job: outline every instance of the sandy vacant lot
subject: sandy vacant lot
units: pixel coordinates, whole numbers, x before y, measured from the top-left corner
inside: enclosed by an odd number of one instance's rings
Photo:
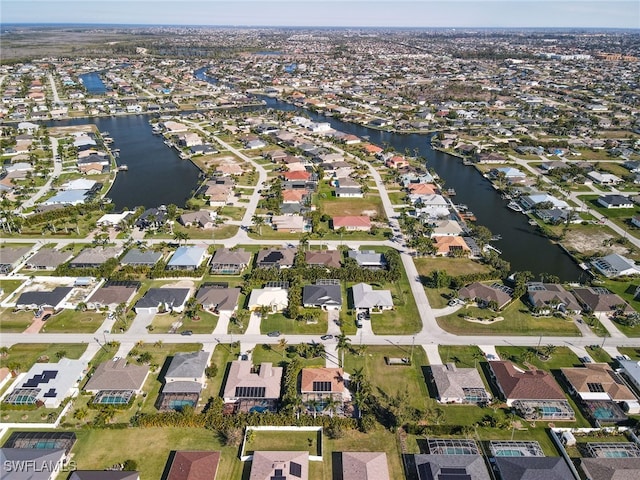
[[[629,254],[626,246],[615,243],[611,245],[604,244],[615,237],[603,231],[578,232],[574,231],[569,231],[562,242],[565,247],[570,250],[580,252],[586,255],[591,255],[597,253],[606,253],[604,254],[617,253],[623,255]]]

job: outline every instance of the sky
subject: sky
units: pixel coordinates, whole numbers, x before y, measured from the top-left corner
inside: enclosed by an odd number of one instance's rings
[[[548,28],[561,27],[606,28],[627,28],[640,29],[640,0],[396,0],[150,0],[0,0],[0,23],[78,23],[174,25],[261,26],[447,27],[517,28],[521,27]]]

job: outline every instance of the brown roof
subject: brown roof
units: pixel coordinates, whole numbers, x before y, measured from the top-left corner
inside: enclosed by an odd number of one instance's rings
[[[231,288],[222,288],[214,286],[203,286],[198,291],[196,297],[197,302],[205,306],[205,308],[213,306],[219,311],[232,311],[236,309],[241,289],[239,287]]]
[[[142,365],[128,364],[126,358],[116,360],[110,360],[99,365],[92,376],[86,384],[84,389],[88,391],[113,390],[128,390],[139,391],[142,387],[149,371],[149,365]]]
[[[371,226],[371,222],[370,217],[366,216],[335,216],[332,220],[333,225],[333,229],[338,229],[342,227],[347,227],[370,228]]]
[[[617,306],[622,304],[626,305],[625,311],[634,311],[619,295],[610,292],[605,289],[589,287],[584,288],[575,288],[573,291],[574,296],[591,311],[595,313],[602,312],[607,312],[616,310]]]
[[[491,361],[489,364],[494,373],[495,377],[507,400],[566,400],[564,393],[550,373],[542,370],[537,370],[519,371],[511,362],[505,361]]]
[[[507,293],[499,289],[477,282],[473,283],[460,289],[458,294],[459,298],[472,300],[479,299],[486,302],[495,301],[500,309],[511,300],[511,296]]]
[[[316,392],[313,387],[315,382],[331,382],[331,391],[322,391],[322,393],[343,393],[345,389],[344,378],[344,371],[340,368],[302,368],[301,385],[301,393],[311,393]]]
[[[311,178],[311,174],[309,172],[305,171],[290,171],[285,173],[284,172],[283,177],[288,180],[308,180]]]
[[[279,470],[283,480],[308,480],[309,476],[309,451],[254,451],[249,480],[270,480],[275,476],[276,470]],[[292,475],[292,465],[297,465],[300,474]]]
[[[588,384],[600,384],[603,388],[603,393],[608,394],[611,400],[618,401],[637,401],[636,397],[625,384],[615,377],[615,373],[607,363],[591,363],[581,367],[571,368],[563,368],[560,370],[577,393],[592,393]]]
[[[103,305],[108,305],[126,303],[130,301],[132,297],[137,291],[137,287],[133,286],[119,285],[111,285],[109,286],[101,287],[86,301],[89,303],[99,303]]]
[[[311,250],[305,252],[305,262],[309,265],[323,265],[323,266],[339,268],[340,267],[341,253],[337,250],[329,250],[323,251]]]
[[[640,458],[581,458],[580,464],[587,477],[593,480],[637,480],[640,476]]]
[[[214,451],[177,451],[173,459],[169,473],[166,480],[214,480],[216,476],[218,466],[220,459],[220,452]]]
[[[282,195],[283,201],[288,202],[301,202],[307,194],[306,190],[298,189],[299,190],[291,189],[287,189],[282,191]]]
[[[342,452],[342,472],[344,480],[390,480],[387,462],[386,452]]]

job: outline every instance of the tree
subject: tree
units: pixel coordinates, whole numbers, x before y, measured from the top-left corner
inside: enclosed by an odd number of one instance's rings
[[[344,359],[344,350],[346,349],[350,349],[351,347],[351,340],[344,334],[342,333],[336,337],[337,341],[337,348],[338,350],[341,354],[340,367],[342,368],[343,367]]]
[[[528,271],[522,271],[520,272],[516,272],[514,275],[515,286],[514,287],[513,298],[517,299],[521,297],[526,293],[527,289],[527,284],[530,280],[534,278],[532,272]]]
[[[477,368],[477,364],[479,360],[484,360],[484,356],[482,352],[476,350],[473,354],[474,363],[474,367]]]
[[[182,231],[176,231],[173,236],[173,239],[177,241],[179,245],[183,240],[186,244],[189,239],[190,239],[190,235],[186,232]]]
[[[264,226],[265,222],[265,218],[257,214],[254,214],[252,218],[252,222],[254,226],[258,228],[258,235],[262,236],[261,235],[261,229],[263,224]]]

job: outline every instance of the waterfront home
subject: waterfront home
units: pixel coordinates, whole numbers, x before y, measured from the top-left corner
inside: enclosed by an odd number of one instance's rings
[[[340,268],[341,264],[341,252],[337,250],[309,250],[305,252],[305,263],[310,266],[318,266],[325,267]]]
[[[249,480],[269,480],[273,479],[284,480],[309,480],[309,451],[255,451],[253,454],[249,476]]]
[[[117,227],[127,223],[130,218],[135,214],[135,212],[126,210],[120,213],[111,213],[102,215],[97,221],[96,224],[98,226]]]
[[[551,209],[536,209],[534,213],[535,215],[546,223],[557,225],[568,222],[576,224],[582,222],[582,219],[578,213],[572,210],[566,209],[553,208]]]
[[[261,289],[254,289],[252,290],[247,303],[247,308],[251,311],[259,310],[263,307],[267,307],[272,313],[281,312],[287,308],[288,304],[288,288],[280,286],[269,286]]]
[[[77,205],[85,202],[89,193],[89,190],[65,190],[57,193],[53,196],[41,202],[44,205]]]
[[[73,360],[66,358],[62,358],[56,363],[35,363],[28,371],[15,385],[11,392],[4,398],[3,402],[15,405],[42,405],[46,408],[58,408],[65,399],[78,393],[77,387],[85,372],[88,364],[83,360]]]
[[[251,361],[243,360],[231,361],[224,387],[223,399],[225,403],[234,405],[234,411],[253,412],[275,411],[280,397],[283,368],[274,366],[269,362],[263,362],[256,369]]]
[[[357,480],[390,480],[386,452],[341,452],[342,479]]]
[[[240,294],[240,287],[228,287],[221,285],[204,283],[199,289],[196,295],[196,301],[201,305],[204,310],[208,310],[217,313],[221,313],[232,314],[237,308],[238,301]]]
[[[165,480],[215,480],[220,460],[220,452],[216,451],[185,451],[177,450],[171,458],[171,465]],[[102,480],[97,478],[94,480]]]
[[[382,269],[387,267],[387,262],[384,254],[371,250],[349,250],[347,253],[347,259],[354,259],[360,268],[375,269]]]
[[[234,249],[220,248],[214,252],[210,268],[212,274],[225,274],[238,275],[248,266],[251,258],[251,253],[241,248]]]
[[[186,227],[196,226],[205,229],[210,229],[216,226],[217,213],[209,210],[200,210],[195,212],[186,212],[178,217],[178,222]]]
[[[479,282],[475,282],[460,289],[458,293],[458,297],[463,300],[475,301],[481,308],[493,305],[499,310],[505,307],[512,299],[512,289],[498,284],[487,285]]]
[[[402,156],[396,155],[385,161],[385,165],[389,168],[394,169],[401,169],[406,167],[409,166],[409,162]]]
[[[436,236],[432,238],[436,250],[435,254],[439,256],[455,256],[455,257],[468,255],[471,251],[463,238],[458,236]]]
[[[621,195],[615,194],[610,194],[598,197],[597,201],[600,205],[606,208],[633,208],[634,206],[632,201],[629,197]]]
[[[140,217],[136,220],[135,226],[141,230],[148,229],[152,228],[153,229],[159,228],[165,224],[167,220],[167,214],[166,207],[162,206],[157,208],[150,208],[145,210]]]
[[[602,287],[580,287],[573,289],[573,294],[585,311],[596,314],[611,313],[621,310],[626,313],[630,313],[634,312],[633,308],[623,299],[618,295]]]
[[[31,270],[46,270],[51,271],[56,269],[60,265],[71,259],[73,255],[72,251],[68,250],[57,250],[53,248],[42,248],[25,262],[24,268]],[[0,250],[2,261],[0,265],[0,271],[3,271],[6,260],[4,256],[4,249]]]
[[[554,284],[538,282],[531,282],[527,284],[527,298],[536,313],[543,314],[550,314],[556,311],[564,313],[577,315],[581,312],[581,308],[575,297],[560,284]]]
[[[305,308],[319,307],[325,310],[340,310],[342,305],[341,287],[339,280],[318,279],[315,285],[304,285],[302,292],[302,303]]]
[[[136,303],[134,308],[136,313],[156,314],[162,311],[174,311],[179,313],[183,311],[190,292],[190,288],[150,288]]]
[[[256,266],[259,268],[267,268],[274,267],[282,269],[283,268],[289,268],[293,266],[296,250],[292,248],[285,248],[281,249],[263,249],[258,252],[256,259]]]
[[[184,132],[188,130],[188,127],[184,124],[178,122],[172,121],[167,121],[162,123],[159,125],[169,133],[173,133]]]
[[[457,236],[461,235],[464,231],[462,227],[458,221],[452,220],[444,219],[446,220],[438,220],[432,223],[432,228],[431,237],[446,236]]]
[[[514,408],[527,419],[556,420],[573,420],[574,412],[571,408],[562,390],[551,374],[545,371],[536,369],[524,371],[508,361],[493,361],[488,363],[491,375],[507,405]]]
[[[9,247],[5,246],[5,247],[0,248],[0,274],[6,274],[18,266],[24,260],[31,249],[31,247]]]
[[[508,161],[507,158],[500,154],[495,152],[489,152],[483,153],[481,152],[476,154],[475,159],[476,163],[485,164],[496,164],[505,163]]]
[[[522,207],[526,210],[534,209],[541,204],[547,205],[548,204],[554,208],[567,209],[571,209],[568,203],[562,200],[560,200],[547,193],[533,193],[533,194],[521,196],[519,200]]]
[[[445,365],[433,365],[430,367],[432,379],[434,385],[437,393],[436,398],[439,403],[447,404],[451,403],[462,404],[472,404],[483,406],[487,404],[491,398],[484,385],[482,378],[476,368],[459,368],[453,363],[448,363]]]
[[[90,297],[86,299],[87,308],[97,310],[106,307],[113,311],[121,304],[127,305],[133,298],[140,287],[140,282],[132,281],[108,281],[92,293]]]
[[[607,277],[612,278],[623,276],[634,275],[640,274],[640,267],[631,259],[615,253],[602,257],[598,257],[590,262],[591,266],[601,274]]]
[[[163,257],[162,253],[151,250],[142,250],[138,248],[131,248],[120,261],[120,265],[130,265],[136,267],[152,267]]]
[[[410,194],[409,199],[413,205],[419,198],[426,197],[437,194],[438,190],[437,185],[430,183],[410,183],[406,187]]]
[[[367,313],[379,313],[386,310],[390,310],[394,307],[392,296],[390,290],[374,290],[371,285],[364,283],[360,283],[351,287],[353,304],[353,308],[359,311],[363,311]]]
[[[180,246],[175,252],[167,264],[166,269],[169,270],[196,270],[204,261],[207,254],[207,248],[198,246]]]
[[[190,147],[198,145],[202,145],[202,140],[200,136],[196,133],[191,132],[187,132],[178,136],[178,145],[185,147]]]
[[[209,206],[216,207],[222,207],[228,204],[233,202],[234,196],[234,188],[227,185],[215,184],[208,184],[206,191],[204,192],[204,196],[208,198],[209,202]]]
[[[348,231],[370,231],[371,227],[371,222],[370,217],[366,216],[337,216],[332,218],[332,230],[339,230],[341,227]]]
[[[406,173],[400,176],[400,184],[405,188],[407,188],[414,184],[429,184],[434,182],[434,178],[431,174],[427,172],[419,174],[411,172],[410,173]]]
[[[508,183],[511,184],[517,183],[521,183],[525,182],[527,178],[526,174],[518,169],[511,167],[501,167],[490,170],[489,175],[491,179],[498,180],[502,178]]]

